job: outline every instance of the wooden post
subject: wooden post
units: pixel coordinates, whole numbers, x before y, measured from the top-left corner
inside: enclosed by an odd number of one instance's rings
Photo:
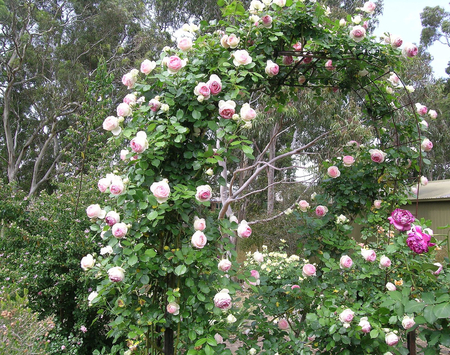
[[[416,346],[416,335],[415,330],[413,330],[407,333],[407,346],[409,353],[409,355],[417,355]]]

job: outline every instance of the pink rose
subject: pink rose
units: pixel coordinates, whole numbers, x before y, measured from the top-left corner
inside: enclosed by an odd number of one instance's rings
[[[148,147],[147,135],[144,131],[141,131],[137,132],[136,137],[134,138],[130,141],[130,145],[133,152],[137,153],[141,153],[145,151]]]
[[[403,43],[403,41],[401,37],[399,36],[390,36],[390,43],[392,47],[397,48],[401,47],[401,46]]]
[[[232,55],[234,58],[233,62],[235,66],[246,65],[251,63],[252,61],[252,59],[249,54],[246,50],[236,50]]]
[[[354,26],[350,32],[350,36],[355,42],[359,42],[363,40],[364,39],[366,34],[366,30],[364,27],[357,25],[358,26]]]
[[[365,260],[370,262],[374,262],[376,259],[376,254],[374,250],[362,249],[361,250],[361,254],[364,259]]]
[[[167,178],[163,180],[158,182],[154,182],[151,186],[150,189],[153,194],[159,203],[161,203],[166,202],[170,194],[170,189]]]
[[[307,212],[310,207],[309,203],[307,201],[303,200],[301,200],[298,205],[300,210],[303,212]]]
[[[255,282],[249,281],[250,284],[255,286],[260,284],[260,279],[259,281],[260,276],[259,272],[256,270],[251,270],[251,277],[253,277],[257,280]]]
[[[232,304],[228,289],[224,289],[217,293],[214,297],[214,305],[220,309],[225,310],[231,308]]]
[[[105,221],[107,225],[112,226],[117,223],[120,222],[120,216],[117,212],[113,211],[111,211],[106,214]]]
[[[230,48],[236,48],[238,45],[240,41],[240,38],[235,35],[236,34],[232,34],[228,36],[226,40],[227,43]],[[246,64],[248,64],[247,62]]]
[[[406,330],[412,328],[415,324],[414,318],[405,315],[402,321],[402,325]]]
[[[232,265],[231,261],[230,261],[227,259],[222,259],[218,264],[218,269],[224,272],[228,272],[231,269]]]
[[[269,77],[272,77],[278,74],[279,72],[279,67],[277,64],[270,60],[268,60],[266,65],[265,72]]]
[[[197,85],[194,89],[194,94],[198,96],[201,95],[205,98],[203,99],[207,99],[209,98],[211,93],[210,90],[209,85],[208,87],[207,83],[201,82],[197,84]]]
[[[223,337],[218,333],[217,332],[214,336],[214,338],[218,344],[220,344],[224,343]]]
[[[121,117],[126,117],[131,115],[132,113],[131,107],[128,104],[124,103],[120,103],[117,108],[117,115]]]
[[[344,156],[342,160],[343,160],[343,164],[345,167],[349,167],[353,165],[355,161],[356,160],[352,157],[354,156]]]
[[[367,317],[362,317],[358,325],[363,329],[360,330],[364,333],[369,333],[371,330],[371,326],[369,322]]]
[[[403,47],[402,54],[404,57],[408,57],[411,58],[417,55],[418,53],[418,49],[414,44],[410,43],[408,43]]]
[[[385,337],[385,341],[388,346],[394,346],[399,342],[399,338],[398,337],[395,333],[391,332],[389,332]]]
[[[194,218],[194,223],[193,225],[195,230],[203,231],[206,227],[206,222],[204,218],[201,218],[201,219],[196,216]]]
[[[202,231],[197,231],[192,235],[191,240],[191,244],[195,247],[199,249],[201,249],[206,245],[207,241],[207,239],[205,235]]]
[[[422,141],[421,146],[421,147],[423,151],[427,152],[431,151],[433,147],[433,143],[427,138],[426,138]]]
[[[119,238],[124,238],[128,231],[128,229],[125,223],[121,222],[113,225],[111,230],[114,237]]]
[[[375,11],[376,5],[376,4],[371,1],[368,1],[364,3],[362,10],[367,13],[371,14]]]
[[[436,111],[434,110],[429,110],[428,113],[429,117],[433,119],[436,119],[438,115]]]
[[[250,107],[251,106],[247,103],[243,104],[240,111],[240,115],[243,121],[250,121],[254,119],[256,116],[256,111]]]
[[[298,78],[298,83],[301,85],[305,83],[306,81],[306,77],[304,75],[300,75]]]
[[[110,191],[110,193],[114,195],[118,195],[122,194],[125,188],[123,181],[120,177],[113,177],[115,178],[111,179],[111,183],[109,187]]]
[[[123,148],[120,152],[120,159],[124,161],[125,161],[127,156],[129,152],[128,150],[124,149]]]
[[[345,323],[349,323],[353,320],[354,314],[354,312],[350,309],[346,309],[340,313],[339,318],[341,322]]]
[[[432,273],[435,275],[439,275],[443,269],[443,265],[440,263],[435,263],[433,264],[439,268],[437,270]]]
[[[132,94],[128,94],[124,97],[123,102],[129,105],[133,105],[137,102],[137,98],[135,94],[131,93]]]
[[[302,58],[302,63],[300,64],[308,64],[312,62],[313,58],[313,56],[311,52],[307,52],[305,57]]]
[[[213,74],[214,75],[211,75],[209,80],[207,83],[208,86],[211,94],[214,95],[216,95],[221,92],[222,88],[222,84],[221,80],[217,75]]]
[[[321,217],[325,216],[328,211],[328,208],[325,206],[320,205],[318,206],[317,206],[315,210],[316,216]]]
[[[237,231],[238,236],[242,238],[247,238],[251,236],[252,230],[251,228],[245,220],[242,220],[238,226]]]
[[[266,15],[261,18],[263,27],[267,28],[271,28],[272,26],[272,17],[270,15]]]
[[[151,110],[151,111],[156,112],[160,109],[161,105],[161,104],[158,100],[154,98],[149,101],[149,106]]]
[[[300,286],[298,285],[292,285],[291,288],[291,290],[298,289],[300,289]]]
[[[126,74],[122,77],[122,83],[129,89],[133,88],[137,80],[138,71],[134,69],[135,70],[133,70]]]
[[[174,315],[178,315],[180,307],[178,303],[174,302],[169,302],[166,308],[167,312]]]
[[[417,113],[421,116],[425,115],[426,114],[428,110],[427,107],[419,103],[417,103],[415,104]]]
[[[111,180],[107,178],[103,178],[98,181],[98,188],[102,193],[106,192],[109,187],[111,183]]]
[[[212,196],[212,190],[210,186],[208,185],[202,185],[197,187],[197,191],[195,196],[197,200],[201,202],[205,202],[210,200]]]
[[[228,119],[232,118],[235,113],[235,110],[236,104],[234,101],[230,100],[226,101],[220,100],[219,103],[219,115],[223,118]]]
[[[373,202],[374,208],[379,209],[381,208],[382,200],[376,200]]]
[[[151,61],[147,59],[146,59],[141,63],[140,70],[141,72],[146,75],[150,74],[156,67],[156,63],[155,61]]]
[[[102,210],[99,204],[95,204],[88,206],[86,210],[87,216],[90,218],[104,218],[106,213],[104,210]]]
[[[124,274],[125,270],[123,268],[119,267],[113,267],[108,270],[108,274],[110,281],[115,282],[120,282],[124,280]]]
[[[332,178],[336,178],[340,176],[340,172],[338,168],[339,167],[334,166],[330,166],[327,170],[327,174]]]
[[[278,328],[281,330],[288,330],[289,328],[289,324],[287,320],[283,318],[278,321]]]
[[[343,269],[347,269],[351,268],[351,267],[353,263],[352,259],[348,256],[346,255],[342,255],[340,259],[340,268]]]
[[[314,265],[310,264],[305,264],[303,267],[302,271],[302,275],[305,277],[314,276],[316,275],[316,267]]]
[[[383,255],[380,259],[380,260],[379,264],[380,268],[387,268],[391,266],[391,260],[387,257]]]
[[[263,262],[264,258],[263,254],[257,251],[255,253],[254,251],[253,257],[255,261],[259,263]]]
[[[293,45],[294,50],[297,51],[301,51],[302,49],[302,44],[299,42],[297,42],[297,43]]]
[[[391,73],[389,78],[387,79],[392,85],[397,86],[400,84],[400,80],[398,76],[394,73]]]
[[[174,74],[176,73],[186,65],[186,62],[181,60],[178,56],[170,56],[167,61],[167,65],[169,73]]]
[[[387,283],[386,284],[386,289],[389,291],[395,291],[396,289],[396,287],[393,283],[389,282]]]
[[[421,176],[420,179],[420,183],[423,187],[424,186],[428,185],[428,180],[425,176]]]
[[[85,271],[94,267],[95,263],[95,261],[92,255],[90,254],[89,254],[82,258],[80,264],[82,269]]]
[[[328,60],[325,64],[325,68],[330,71],[334,70],[336,68],[333,65],[332,60]]]
[[[114,135],[118,135],[121,131],[121,127],[119,125],[119,121],[117,117],[113,116],[109,116],[104,120],[103,125],[103,129],[107,131],[111,131]]]
[[[282,60],[283,64],[288,66],[292,64],[294,60],[292,56],[283,56]]]
[[[369,152],[371,155],[371,160],[374,162],[378,163],[382,163],[384,160],[387,154],[384,152],[378,149],[370,149]]]
[[[185,52],[191,49],[193,45],[191,38],[183,37],[185,38],[182,38],[178,41],[177,46],[181,51]]]

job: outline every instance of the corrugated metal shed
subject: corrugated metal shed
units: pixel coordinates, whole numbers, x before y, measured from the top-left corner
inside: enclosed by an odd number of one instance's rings
[[[450,179],[446,179],[448,180],[443,180],[431,181],[425,186],[419,186],[418,197],[419,201],[431,200],[438,199],[442,201],[445,200],[450,200]],[[416,196],[411,196],[409,200],[415,201],[417,198]]]

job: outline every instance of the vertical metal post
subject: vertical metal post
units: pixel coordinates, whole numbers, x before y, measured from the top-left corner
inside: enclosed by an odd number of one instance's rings
[[[407,333],[407,348],[408,346],[409,355],[417,355],[416,346],[416,334],[415,330],[413,330]]]

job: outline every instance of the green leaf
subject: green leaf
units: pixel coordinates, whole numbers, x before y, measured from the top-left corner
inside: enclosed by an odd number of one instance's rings
[[[433,306],[433,311],[434,315],[438,318],[446,318],[450,317],[450,303],[443,303]]]
[[[158,212],[155,210],[154,210],[148,214],[147,217],[149,220],[153,220],[156,219],[157,215],[158,217]]]
[[[372,329],[374,330],[371,330],[370,335],[371,338],[373,339],[378,337],[379,333],[380,332],[376,329]]]
[[[135,265],[138,261],[138,259],[136,255],[132,255],[128,260],[128,264],[131,266]]]
[[[438,319],[435,315],[433,311],[433,306],[427,306],[424,310],[424,317],[428,323],[432,324]]]
[[[243,152],[247,155],[249,155],[253,154],[253,149],[249,146],[247,146],[243,145],[242,148]]]
[[[187,267],[184,265],[180,265],[176,267],[174,273],[178,276],[185,274],[187,271]]]
[[[192,117],[195,119],[199,120],[201,117],[201,113],[199,111],[195,110],[192,112]]]
[[[405,312],[408,313],[414,313],[422,311],[423,309],[426,305],[425,303],[414,301],[416,300],[410,300],[405,306]]]

